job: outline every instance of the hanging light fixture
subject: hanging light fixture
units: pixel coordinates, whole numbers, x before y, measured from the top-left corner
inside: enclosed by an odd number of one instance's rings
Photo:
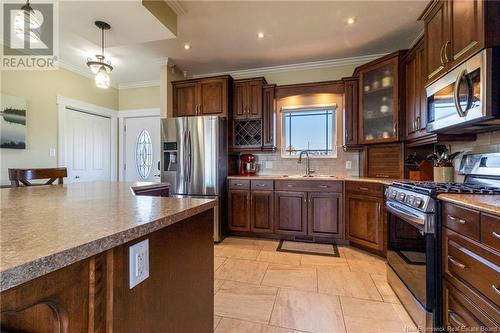
[[[105,59],[104,50],[104,31],[111,28],[109,24],[105,22],[101,21],[96,21],[95,24],[101,31],[101,54],[96,54],[95,59],[87,58],[87,65],[95,76],[95,83],[97,87],[102,88],[109,88],[110,84],[110,78],[109,74],[113,69],[110,61]]]
[[[36,10],[36,12],[31,6],[29,0],[27,0],[26,4],[17,11],[14,21],[14,28],[15,34],[19,39],[23,40],[29,40],[31,43],[36,42],[41,40],[40,36],[40,32],[36,29],[40,28],[43,23],[43,16],[40,11]]]

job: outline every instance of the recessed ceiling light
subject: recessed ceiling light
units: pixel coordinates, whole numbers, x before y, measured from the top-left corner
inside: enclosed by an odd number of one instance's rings
[[[356,19],[355,17],[349,17],[347,20],[347,24],[351,25],[355,23]]]
[[[190,44],[186,44],[188,43],[184,44],[184,49],[188,50],[192,48],[191,47]]]
[[[257,36],[259,39],[263,39],[264,37],[264,33],[263,32],[259,32],[257,35]]]

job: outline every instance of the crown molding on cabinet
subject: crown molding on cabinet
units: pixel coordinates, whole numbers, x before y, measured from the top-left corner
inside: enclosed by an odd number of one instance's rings
[[[413,48],[422,37],[423,37],[424,33],[424,29],[422,29],[416,37],[410,44],[408,48],[409,49]]]
[[[235,78],[242,77],[261,76],[268,73],[275,73],[289,71],[312,69],[317,69],[331,67],[335,67],[356,64],[354,65],[365,63],[376,59],[386,55],[385,53],[383,54],[377,54],[354,57],[342,58],[327,60],[313,62],[301,63],[285,65],[266,67],[251,69],[207,74],[197,75],[193,75],[193,78],[199,78],[212,76],[225,75],[229,74]]]
[[[176,0],[166,0],[167,5],[169,5],[169,6],[178,16],[187,14],[187,11],[181,3],[180,1]]]

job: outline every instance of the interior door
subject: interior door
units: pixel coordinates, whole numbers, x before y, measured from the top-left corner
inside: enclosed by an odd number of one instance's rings
[[[122,146],[124,159],[124,181],[133,181],[160,182],[160,158],[161,150],[160,127],[160,117],[143,117],[139,118],[125,118],[124,144]]]
[[[83,112],[68,109],[65,116],[64,143],[65,150],[64,157],[64,163],[68,171],[67,183],[103,180],[110,180],[111,174],[111,120],[108,118]]]

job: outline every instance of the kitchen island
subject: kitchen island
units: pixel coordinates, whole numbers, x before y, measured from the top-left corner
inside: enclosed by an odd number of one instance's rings
[[[120,182],[95,182],[74,184],[4,189],[0,190],[1,212],[0,266],[1,318],[2,330],[41,332],[210,332],[213,328],[213,214],[214,200],[201,199],[136,196],[130,188],[135,184]],[[148,249],[149,277],[131,289],[129,285],[129,246],[147,239],[149,243]]]

